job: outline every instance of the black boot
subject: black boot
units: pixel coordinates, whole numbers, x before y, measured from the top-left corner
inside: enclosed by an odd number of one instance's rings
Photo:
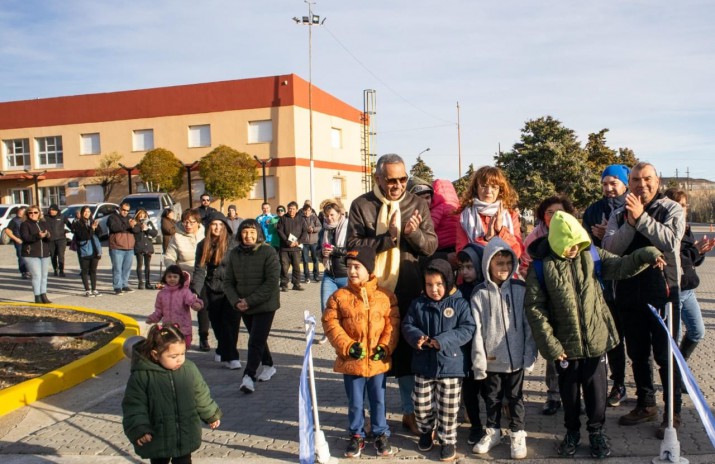
[[[43,303],[41,295],[35,295],[35,301],[33,302],[38,303]]]
[[[145,271],[145,279],[146,283],[145,288],[148,289],[154,289],[154,287],[150,282],[150,272],[147,268]]]
[[[42,303],[46,304],[50,304],[52,303],[48,298],[46,294],[42,294],[40,295],[42,302]]]
[[[680,345],[680,350],[685,360],[689,358],[697,346],[699,342],[695,342],[684,336]]]
[[[64,266],[60,266],[59,269],[59,277],[66,277],[66,275],[64,271]]]

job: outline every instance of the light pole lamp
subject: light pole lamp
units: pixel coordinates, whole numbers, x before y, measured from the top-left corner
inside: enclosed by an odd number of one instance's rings
[[[314,201],[314,162],[313,139],[313,120],[312,97],[312,26],[321,25],[325,22],[326,18],[321,21],[319,15],[313,14],[312,5],[315,3],[308,0],[304,0],[308,7],[308,16],[296,17],[291,18],[299,25],[308,26],[308,38],[309,78],[308,98],[309,106],[309,145],[310,161],[309,168],[310,198],[312,204]]]
[[[192,202],[192,187],[191,170],[200,162],[198,161],[194,161],[194,162],[187,164],[183,164],[187,172],[187,182],[189,198],[189,209],[193,209]]]
[[[32,172],[28,169],[24,169],[25,173],[33,179],[34,184],[35,196],[34,203],[40,206],[38,178],[43,175],[47,172],[46,170],[39,172]]]
[[[430,151],[430,147],[426,148],[420,152],[418,153],[417,157],[418,159],[421,155],[422,154],[427,152]]]
[[[262,168],[262,174],[263,196],[263,203],[267,203],[267,192],[266,171],[266,165],[272,161],[272,158],[267,158],[269,159],[263,160],[259,159],[258,157],[254,155],[254,159],[261,164]]]
[[[132,184],[132,171],[138,166],[136,165],[132,167],[128,167],[120,163],[119,162],[119,166],[126,171],[127,171],[128,179],[128,194],[132,194],[133,193]]]

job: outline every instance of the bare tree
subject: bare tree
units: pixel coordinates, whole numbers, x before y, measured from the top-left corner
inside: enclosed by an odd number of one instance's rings
[[[123,171],[121,171],[119,164],[123,156],[117,152],[111,152],[102,156],[98,166],[95,170],[95,175],[99,180],[99,185],[102,185],[104,201],[107,201],[110,196],[115,185],[122,181]]]

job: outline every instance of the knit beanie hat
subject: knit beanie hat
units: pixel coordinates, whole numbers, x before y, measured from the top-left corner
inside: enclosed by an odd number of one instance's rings
[[[614,164],[606,167],[602,173],[601,180],[605,177],[610,176],[615,177],[622,181],[624,185],[628,186],[628,179],[630,170],[627,166],[620,164]]]
[[[376,254],[374,249],[370,247],[362,246],[358,246],[347,251],[345,258],[346,262],[351,259],[359,261],[367,270],[370,275],[374,274]]]

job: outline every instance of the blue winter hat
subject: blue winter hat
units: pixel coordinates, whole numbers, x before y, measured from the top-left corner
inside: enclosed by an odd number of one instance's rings
[[[607,176],[615,177],[622,181],[624,185],[628,186],[628,179],[630,172],[630,168],[624,165],[620,164],[614,164],[606,167],[603,172],[601,178],[602,179]]]

